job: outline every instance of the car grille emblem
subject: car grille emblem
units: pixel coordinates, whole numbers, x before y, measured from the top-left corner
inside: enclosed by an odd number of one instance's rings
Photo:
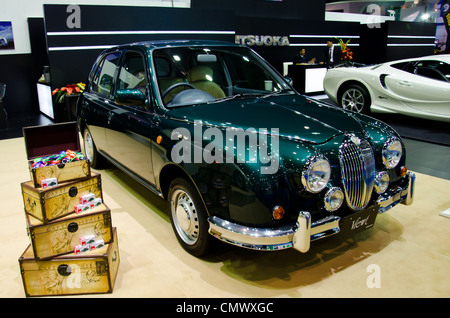
[[[359,138],[355,136],[351,136],[351,138],[350,138],[353,143],[357,146],[358,146],[362,143],[361,142],[360,138]]]

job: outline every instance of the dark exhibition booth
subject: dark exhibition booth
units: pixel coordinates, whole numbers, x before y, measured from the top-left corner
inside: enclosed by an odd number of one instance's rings
[[[284,298],[447,298],[450,294],[448,233],[450,226],[450,41],[450,0],[383,1],[229,0],[151,0],[147,1],[83,1],[79,4],[39,1],[19,10],[10,3],[0,15],[0,144],[2,155],[2,200],[6,205],[0,214],[2,235],[6,250],[0,266],[3,298],[48,297],[165,298],[164,312],[200,313],[261,312],[280,313],[296,303],[275,301]]]

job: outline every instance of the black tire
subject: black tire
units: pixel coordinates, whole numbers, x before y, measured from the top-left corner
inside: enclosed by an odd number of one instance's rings
[[[342,92],[339,97],[339,106],[344,109],[354,111],[360,113],[366,114],[370,113],[370,109],[371,101],[370,96],[367,90],[363,86],[356,84],[347,85]]]
[[[189,182],[182,178],[176,178],[171,183],[169,187],[168,202],[168,210],[173,230],[179,242],[184,249],[191,254],[197,257],[203,256],[209,253],[213,238],[208,232],[208,227],[207,214],[202,201],[197,191]]]
[[[92,136],[87,128],[86,128],[83,133],[83,138],[84,152],[86,156],[89,161],[92,168],[98,169],[103,167],[105,163],[105,158],[98,153],[97,149],[93,140]]]

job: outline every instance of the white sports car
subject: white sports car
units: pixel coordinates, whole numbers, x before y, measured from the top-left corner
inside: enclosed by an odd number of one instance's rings
[[[393,61],[372,66],[360,67],[345,67],[329,69],[324,79],[324,89],[329,98],[341,107],[362,113],[381,112],[400,113],[406,115],[440,121],[450,122],[450,55],[437,55]]]

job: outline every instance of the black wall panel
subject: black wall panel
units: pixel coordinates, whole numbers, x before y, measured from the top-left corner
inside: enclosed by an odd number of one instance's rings
[[[337,37],[346,41],[350,39],[351,48],[354,53],[356,59],[360,58],[359,53],[359,23],[349,22],[340,22],[313,20],[274,18],[246,17],[236,17],[236,36],[252,35],[261,37],[267,35],[288,37],[289,46],[277,46],[255,45],[251,47],[272,64],[278,71],[282,72],[282,62],[292,62],[297,51],[302,47],[306,49],[308,58],[316,57],[317,62],[323,61],[326,48],[326,42],[329,38],[337,44]]]
[[[95,59],[102,50],[108,47],[133,42],[172,39],[208,39],[228,41],[234,41],[234,15],[232,11],[196,10],[185,8],[165,8],[80,5],[80,28],[69,28],[67,22],[72,12],[67,13],[67,5],[44,5],[44,9],[49,55],[51,79],[53,88],[80,81],[85,81]]]
[[[6,84],[6,90],[5,97],[3,100],[5,109],[9,115],[25,113],[39,112],[37,98],[36,83],[40,76],[35,71],[36,68],[32,54],[14,54],[12,55],[0,55],[0,82]]]
[[[425,23],[403,22],[390,21],[386,23],[387,33],[386,60],[389,61],[406,58],[417,57],[431,55],[434,53],[434,45],[436,30],[436,23]]]
[[[285,47],[274,46],[268,47],[253,47],[281,72],[283,62],[292,60],[298,49],[304,44],[310,56],[321,60],[325,46],[326,38],[346,36],[345,40],[351,37],[352,51],[358,51],[359,23],[331,22],[323,21],[324,10],[325,6],[323,1],[293,1],[271,2],[260,0],[232,1],[202,1],[197,0],[192,2],[192,8],[163,8],[80,5],[81,29],[69,29],[66,22],[71,13],[67,13],[67,5],[44,5],[45,19],[53,88],[74,82],[85,81],[94,59],[102,49],[110,46],[137,41],[171,39],[212,39],[235,42],[235,35],[247,35],[264,36],[268,35],[288,37],[290,45]],[[184,33],[175,31],[200,31],[213,33]],[[311,20],[314,16],[318,20]]]
[[[28,113],[38,113],[39,109],[37,99],[36,83],[42,74],[43,65],[48,65],[46,42],[44,29],[43,18],[28,18],[28,26],[30,37],[30,42],[32,54],[18,54],[0,55],[0,82],[7,84],[4,102],[4,107],[9,115]]]
[[[191,0],[191,6],[195,9],[212,8],[222,10],[226,9],[233,10],[236,16],[270,18],[299,19],[323,21],[325,17],[325,0],[286,0],[277,1],[259,0]]]
[[[434,44],[436,29],[436,23],[430,23],[404,22],[392,21],[381,24],[378,28],[369,29],[366,25],[361,25],[361,44],[360,48],[362,57],[362,62],[369,64],[379,63],[387,61],[424,56],[434,54]]]
[[[112,46],[132,42],[150,40],[179,39],[204,39],[230,41],[234,42],[242,37],[251,36],[255,38],[271,37],[285,39],[282,46],[275,42],[271,44],[254,45],[251,46],[282,73],[282,63],[292,61],[299,48],[305,47],[309,58],[315,57],[319,61],[323,60],[326,39],[342,38],[345,42],[349,39],[355,62],[371,64],[404,57],[432,54],[433,49],[428,42],[433,40],[435,24],[430,24],[397,22],[381,24],[379,28],[373,28],[354,22],[344,22],[324,21],[325,9],[325,0],[289,0],[277,1],[255,0],[192,0],[191,4],[192,8],[175,8],[79,5],[79,27],[73,28],[67,23],[73,13],[66,5],[44,5],[44,12],[52,88],[60,87],[68,84],[86,80],[92,64],[102,50]],[[420,36],[415,40],[410,35]]]
[[[179,8],[140,7],[83,5],[79,6],[79,28],[70,28],[67,22],[73,13],[66,5],[44,5],[44,10],[52,89],[81,81],[86,82],[91,67],[99,53],[106,48],[117,45],[135,42],[174,39],[204,39],[228,41],[234,41],[234,12],[227,10],[219,10]],[[54,106],[55,117],[60,119],[59,108]]]

